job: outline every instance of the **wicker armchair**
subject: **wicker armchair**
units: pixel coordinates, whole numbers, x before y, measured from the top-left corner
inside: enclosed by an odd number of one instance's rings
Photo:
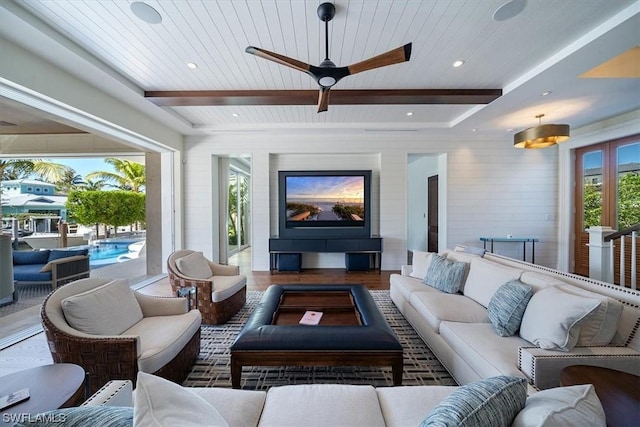
[[[212,276],[207,279],[198,279],[186,276],[178,268],[176,261],[183,257],[193,254],[193,250],[178,250],[170,255],[167,262],[169,280],[173,291],[176,295],[181,288],[195,287],[197,291],[196,306],[201,313],[205,324],[221,324],[226,322],[243,307],[246,301],[246,276],[239,274],[239,266],[217,264],[207,260]]]
[[[116,310],[103,302],[114,298],[104,298],[96,293],[103,286],[120,282],[120,286],[129,286],[127,281],[113,281],[109,279],[88,278],[72,282],[51,292],[43,303],[41,309],[41,319],[54,363],[72,363],[83,367],[88,374],[90,392],[94,392],[109,381],[115,379],[136,381],[138,371],[144,371],[180,383],[186,378],[200,351],[200,336],[201,314],[196,310],[188,310],[185,298],[156,297],[133,292],[134,303],[139,305],[142,319],[120,334],[103,335],[77,329],[63,300],[72,297],[82,297],[92,292],[98,304],[105,304],[102,310],[94,310],[90,302],[85,305],[90,313],[96,313],[94,321],[101,324],[114,323],[102,320]],[[123,305],[122,298],[114,303]]]

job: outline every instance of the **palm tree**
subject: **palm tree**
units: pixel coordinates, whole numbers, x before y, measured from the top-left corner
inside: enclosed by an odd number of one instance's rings
[[[70,167],[64,174],[63,178],[56,182],[56,190],[61,193],[67,194],[73,189],[85,185],[81,175],[77,174],[75,170]]]
[[[54,183],[63,179],[65,175],[71,168],[61,164],[45,161],[41,159],[11,159],[7,160],[0,160],[0,175],[2,180],[24,179],[34,175],[46,182]]]
[[[87,174],[86,178],[89,180],[96,179],[103,180],[106,184],[123,190],[127,190],[137,192],[143,192],[146,181],[146,176],[145,167],[142,163],[116,158],[105,158],[104,161],[112,166],[117,172],[98,171]]]

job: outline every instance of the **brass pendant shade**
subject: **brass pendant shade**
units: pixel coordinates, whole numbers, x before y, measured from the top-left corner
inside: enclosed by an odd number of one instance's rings
[[[539,124],[538,126],[527,129],[517,133],[514,136],[514,147],[519,148],[532,149],[548,147],[562,142],[568,140],[570,135],[570,126],[565,124]],[[540,115],[536,118],[540,119],[545,115]]]

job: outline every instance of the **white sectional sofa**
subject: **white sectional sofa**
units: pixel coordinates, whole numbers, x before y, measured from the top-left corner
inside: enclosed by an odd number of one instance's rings
[[[376,388],[361,385],[317,384],[272,387],[267,392],[221,388],[186,388],[147,374],[139,374],[136,390],[132,390],[131,381],[111,381],[79,407],[63,410],[66,422],[84,422],[96,427],[155,426],[171,426],[288,427],[396,427],[440,425],[455,425],[533,427],[576,427],[605,426],[605,414],[592,385],[553,388],[525,397],[526,383],[523,379],[519,385],[520,398],[515,398],[502,387],[473,409],[468,410],[473,395],[463,394],[463,387],[447,386],[405,386]],[[444,408],[449,412],[454,402],[463,403],[453,409],[454,414],[437,414]],[[519,401],[514,409],[504,409],[513,405],[515,399]],[[506,415],[508,422],[499,420]],[[463,413],[466,418],[456,418]],[[456,417],[452,424],[450,416]],[[475,385],[466,385],[467,390]],[[439,415],[437,422],[433,417]],[[430,422],[424,422],[429,417]]]
[[[530,392],[558,386],[560,370],[569,365],[597,365],[640,375],[640,292],[489,253],[483,254],[464,252],[471,248],[457,247],[439,254],[448,261],[465,262],[468,268],[459,293],[446,293],[424,283],[433,255],[422,252],[414,252],[414,266],[403,266],[401,274],[392,274],[390,280],[390,298],[460,385],[498,375],[524,376],[530,383]],[[513,279],[532,288],[533,295],[525,306],[521,329],[512,336],[499,336],[489,317],[487,307],[499,288]],[[575,296],[574,300],[581,302],[599,300],[597,308],[585,316],[571,318],[571,307],[561,299],[568,294]],[[566,331],[568,344],[562,349],[555,348],[543,337],[536,339],[531,338],[555,329]]]

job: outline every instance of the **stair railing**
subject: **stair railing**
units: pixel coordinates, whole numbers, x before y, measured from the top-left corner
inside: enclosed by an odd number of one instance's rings
[[[625,238],[629,237],[631,241],[630,274],[630,289],[637,290],[637,272],[638,256],[636,248],[637,237],[640,230],[640,223],[616,232],[604,236],[603,242],[613,242],[609,247],[610,260],[609,265],[611,269],[611,276],[613,279],[613,270],[614,266],[616,241],[619,239],[619,245],[620,250],[619,259],[619,285],[625,287],[626,285],[626,253]]]

